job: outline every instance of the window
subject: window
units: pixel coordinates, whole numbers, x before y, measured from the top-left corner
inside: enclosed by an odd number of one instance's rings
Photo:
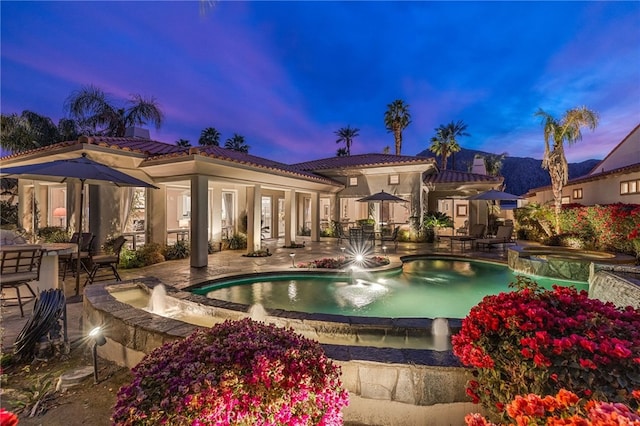
[[[467,205],[458,204],[457,206],[456,204],[456,216],[461,217],[466,217],[468,213],[467,210]]]
[[[561,204],[570,204],[571,201],[569,196],[563,196],[561,199]]]
[[[631,194],[635,194],[639,192],[640,192],[640,180],[631,180],[627,181],[624,181],[620,182],[620,194],[622,195]]]
[[[573,190],[573,199],[582,199],[583,197],[583,192],[582,188],[577,188]]]
[[[389,184],[392,185],[399,184],[399,175],[390,175],[389,178]]]
[[[358,184],[358,178],[356,177],[350,177],[349,180],[349,186],[357,186]]]

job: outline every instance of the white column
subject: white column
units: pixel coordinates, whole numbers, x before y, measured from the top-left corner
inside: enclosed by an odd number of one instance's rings
[[[222,189],[220,185],[214,185],[212,189],[211,212],[211,225],[212,241],[218,243],[222,242]]]
[[[261,185],[255,185],[252,187],[247,187],[247,251],[255,251],[260,250],[261,246]]]
[[[190,234],[191,251],[190,262],[191,267],[206,267],[208,263],[208,178],[205,176],[197,175],[191,177],[190,181],[191,197],[191,211]]]
[[[315,242],[320,241],[320,235],[319,231],[320,227],[320,207],[319,209],[320,194],[317,192],[313,192],[311,195],[311,241]]]
[[[145,222],[146,228],[145,242],[151,242],[165,245],[167,241],[167,192],[166,185],[162,184],[155,184],[160,188],[156,189],[150,188],[146,190]]]
[[[295,227],[296,209],[296,195],[295,190],[289,190],[285,192],[285,219],[285,246],[290,246],[295,239],[296,231]]]

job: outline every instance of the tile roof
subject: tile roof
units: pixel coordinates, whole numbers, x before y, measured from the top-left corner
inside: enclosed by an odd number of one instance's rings
[[[640,163],[630,165],[591,175],[585,175],[577,178],[569,179],[564,187],[572,185],[604,179],[612,175],[631,173],[640,171]],[[548,190],[552,189],[551,185],[544,186],[530,189],[523,195],[524,197],[533,196],[536,192]]]
[[[144,166],[145,162],[157,159],[161,160],[167,158],[184,156],[196,154],[208,157],[239,164],[243,164],[262,169],[273,170],[292,175],[337,186],[343,186],[343,184],[327,177],[305,170],[298,169],[290,165],[245,153],[217,146],[200,146],[196,147],[192,147],[182,151],[152,156],[146,159],[140,166]]]
[[[73,146],[85,144],[100,146],[148,155],[156,155],[189,150],[188,149],[148,139],[111,137],[97,136],[81,136],[78,140],[61,142],[26,151],[10,154],[2,159],[17,158],[28,154],[45,153],[49,151],[57,150],[63,147]]]
[[[433,158],[410,156],[400,156],[389,154],[378,154],[373,153],[369,154],[354,155],[338,157],[334,157],[293,164],[290,166],[299,170],[318,171],[323,170],[336,169],[348,167],[369,167],[399,165],[424,164],[436,164]]]
[[[79,139],[80,143],[85,143],[129,151],[145,154],[147,156],[173,153],[177,152],[188,151],[188,148],[173,145],[149,139],[136,138],[116,137],[92,136],[88,137],[82,137]]]
[[[446,170],[426,175],[424,178],[424,183],[455,183],[466,182],[489,183],[497,183],[502,181],[503,177],[498,177],[453,170]]]

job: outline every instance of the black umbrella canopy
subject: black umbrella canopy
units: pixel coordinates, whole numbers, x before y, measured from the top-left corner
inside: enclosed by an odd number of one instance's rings
[[[359,202],[381,202],[381,210],[380,215],[382,216],[384,212],[383,211],[384,202],[407,202],[407,200],[403,199],[392,194],[386,192],[383,190],[379,192],[357,200]],[[385,218],[381,217],[381,222],[383,222]]]
[[[103,164],[90,159],[84,153],[79,158],[55,160],[50,162],[3,168],[0,172],[1,175],[31,179],[65,182],[69,177],[81,180],[80,205],[83,206],[84,192],[84,184],[101,184],[110,183],[116,186],[158,188],[150,184]],[[78,254],[82,245],[82,235],[83,209],[80,207],[78,222],[79,231],[78,246]],[[78,260],[76,278],[76,296],[79,295],[79,285],[81,261],[80,254]]]
[[[155,186],[108,166],[90,159],[84,154],[80,158],[55,160],[50,162],[3,168],[0,172],[3,176],[11,176],[30,179],[37,179],[61,182],[65,182],[68,178],[75,178],[89,184],[102,184],[109,182],[117,186],[128,186],[157,188]]]
[[[407,200],[403,199],[392,194],[386,192],[383,190],[379,192],[357,200],[357,201],[362,202],[373,202],[378,201],[382,202],[386,201],[391,202],[407,202]]]
[[[489,201],[512,200],[518,200],[523,198],[523,197],[516,195],[492,189],[487,191],[470,196],[465,199],[470,200],[484,200]]]

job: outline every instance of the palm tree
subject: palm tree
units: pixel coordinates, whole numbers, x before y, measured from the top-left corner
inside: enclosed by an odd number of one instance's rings
[[[549,171],[554,199],[555,215],[555,229],[556,233],[560,232],[559,218],[562,201],[562,190],[568,179],[568,164],[564,152],[564,144],[565,140],[569,145],[576,143],[582,139],[581,127],[586,127],[593,131],[597,126],[599,121],[598,114],[583,106],[567,110],[562,118],[556,119],[540,108],[534,115],[541,117],[544,131],[545,150],[541,166]]]
[[[489,154],[485,156],[483,155],[476,154],[474,158],[481,158],[484,160],[486,169],[487,175],[492,176],[500,176],[504,160],[508,154],[504,152],[501,154]]]
[[[350,128],[350,124],[346,127],[340,128],[338,131],[334,132],[338,137],[335,143],[345,143],[346,155],[349,156],[350,154],[350,149],[352,144],[355,137],[359,136],[359,130],[361,129],[355,128]]]
[[[461,119],[456,122],[452,122],[446,125],[441,125],[436,129],[436,135],[430,139],[432,144],[429,149],[429,150],[437,155],[441,155],[441,169],[446,170],[448,157],[453,153],[458,152],[461,150],[456,138],[460,136],[470,136],[466,131],[467,126]]]
[[[117,107],[109,101],[105,92],[93,85],[89,85],[70,95],[65,102],[65,107],[73,118],[77,119],[80,125],[86,133],[108,136],[123,137],[127,128],[137,125],[144,125],[151,121],[157,129],[161,127],[164,117],[155,98],[145,98],[137,94],[132,94],[123,107]]]
[[[225,142],[225,148],[233,150],[244,153],[248,153],[250,146],[245,143],[244,137],[236,133],[232,137],[227,139]]]
[[[5,149],[12,152],[19,152],[53,144],[61,141],[62,139],[58,128],[49,117],[43,116],[31,111],[25,110],[20,115],[14,114],[7,115],[3,114],[0,117],[0,146]]]
[[[409,111],[409,105],[404,103],[402,100],[396,100],[387,105],[387,110],[384,116],[384,121],[386,129],[394,134],[395,144],[395,155],[401,155],[402,139],[402,132],[411,122],[411,117]]]
[[[204,146],[219,146],[220,139],[221,135],[219,131],[213,127],[208,127],[203,129],[201,133],[200,137],[198,141],[199,145]]]
[[[181,138],[177,140],[176,139],[175,145],[181,147],[191,147],[191,145],[190,141],[186,139]]]

